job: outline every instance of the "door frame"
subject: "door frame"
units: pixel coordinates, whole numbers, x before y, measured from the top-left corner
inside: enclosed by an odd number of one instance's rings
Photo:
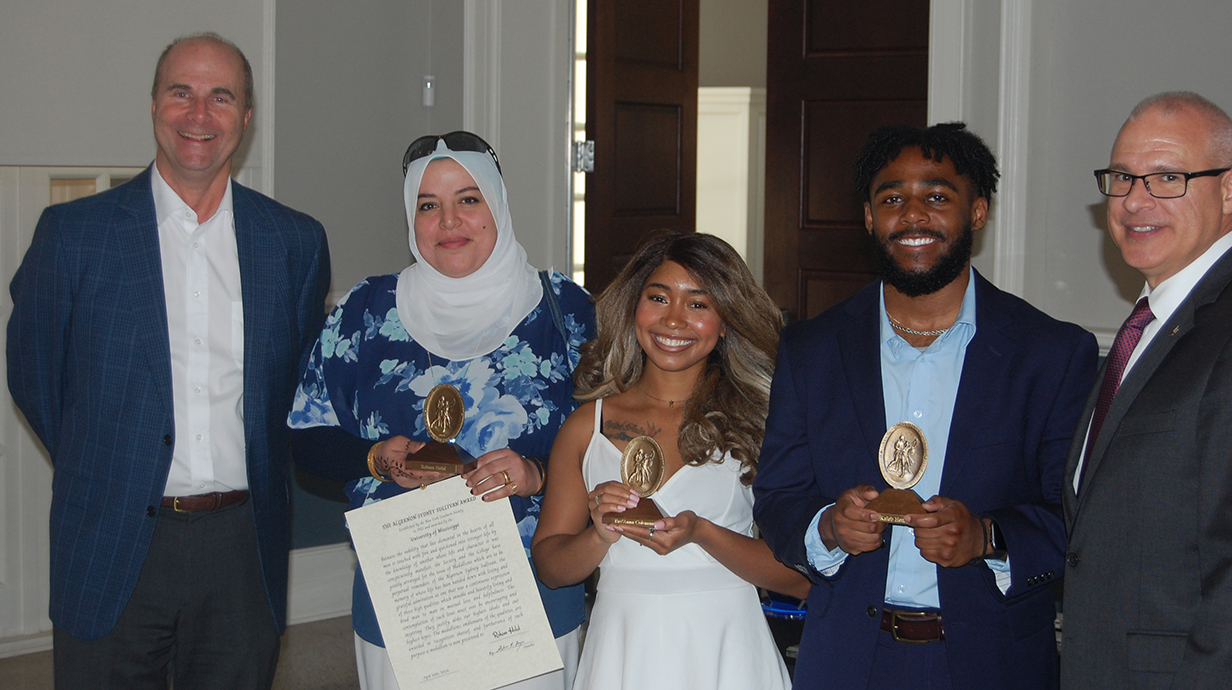
[[[970,121],[973,109],[969,102],[977,85],[984,94],[995,86],[998,95],[995,140],[989,140],[998,157],[1002,177],[995,207],[984,235],[984,247],[991,243],[991,251],[975,258],[974,263],[1001,289],[1021,297],[1025,289],[1026,201],[1028,183],[1031,34],[1035,0],[999,0],[1000,32],[998,38],[998,83],[973,85],[972,54],[980,48],[974,45],[972,16],[976,0],[930,0],[928,123],[958,120]]]
[[[998,37],[999,83],[973,85],[972,53],[979,48],[972,41],[975,0],[930,0],[928,122],[970,119],[973,110],[969,102],[978,85],[984,94],[995,87],[997,94],[997,118],[994,144],[1003,176],[990,230],[985,232],[985,247],[991,242],[991,250],[974,260],[984,273],[1004,290],[1022,296],[1025,282],[1025,229],[1029,133],[1031,34],[1035,0],[999,0],[1000,32]],[[501,11],[504,0],[465,0],[464,43],[465,66],[464,119],[466,126],[495,137],[503,129],[501,108],[502,81],[499,67]],[[572,88],[541,94],[551,114],[569,112]],[[571,214],[567,214],[561,247],[551,250],[557,265],[567,265],[567,245],[572,229]],[[561,166],[559,183],[564,204],[570,203],[571,172],[567,166]],[[563,28],[571,34],[571,12],[554,15],[570,25]],[[562,134],[566,141],[571,133],[566,129]]]

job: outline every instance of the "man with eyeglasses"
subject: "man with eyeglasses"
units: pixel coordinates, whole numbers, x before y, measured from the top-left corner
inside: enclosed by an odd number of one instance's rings
[[[1147,279],[1139,301],[1118,334],[1073,437],[1064,489],[1064,505],[1069,541],[1066,557],[1062,686],[1071,689],[1144,687],[1227,688],[1232,670],[1232,289],[1232,233],[1232,121],[1224,111],[1196,93],[1172,92],[1149,97],[1134,109],[1116,137],[1109,167],[1095,172],[1099,191],[1107,196],[1108,230],[1126,262]]]

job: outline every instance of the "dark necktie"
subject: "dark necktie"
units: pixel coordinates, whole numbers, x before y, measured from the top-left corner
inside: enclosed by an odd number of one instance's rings
[[[1117,392],[1127,363],[1139,341],[1145,327],[1155,318],[1149,306],[1147,297],[1143,297],[1136,304],[1134,309],[1118,331],[1108,357],[1108,362],[1101,385],[1098,399],[1091,421],[1084,457],[1082,484],[1087,480],[1089,473],[1090,457],[1108,411]]]

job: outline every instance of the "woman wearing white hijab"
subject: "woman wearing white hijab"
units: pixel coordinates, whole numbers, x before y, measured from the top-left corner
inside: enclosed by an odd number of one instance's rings
[[[468,131],[418,138],[406,153],[404,192],[414,263],[399,274],[371,277],[356,285],[332,311],[312,352],[288,420],[297,465],[315,474],[346,481],[352,509],[420,486],[420,476],[403,468],[405,458],[431,439],[424,425],[423,402],[431,389],[445,383],[457,389],[465,404],[465,421],[454,442],[476,458],[478,467],[465,477],[473,493],[488,501],[509,497],[527,552],[538,518],[547,458],[558,428],[574,407],[572,377],[580,344],[594,337],[593,309],[585,292],[560,273],[536,273],[514,235],[498,160],[486,142]],[[510,687],[563,689],[571,686],[578,656],[577,632],[585,612],[581,587],[550,590],[540,585],[540,593],[566,668]],[[361,688],[397,688],[362,573],[357,570],[352,613]]]

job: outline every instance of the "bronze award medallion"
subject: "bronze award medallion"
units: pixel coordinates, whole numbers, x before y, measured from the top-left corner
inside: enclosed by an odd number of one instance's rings
[[[901,422],[892,426],[884,435],[879,448],[878,462],[881,475],[891,487],[881,492],[866,508],[878,512],[882,523],[905,524],[905,515],[923,513],[922,500],[912,488],[923,476],[927,466],[928,454],[926,438],[919,427],[909,422]]]
[[[438,384],[429,393],[424,403],[423,414],[425,428],[433,440],[406,460],[405,467],[409,470],[440,472],[453,475],[467,473],[476,466],[472,456],[453,442],[460,432],[465,420],[465,404],[461,394],[456,387],[448,384]]]
[[[662,486],[665,476],[665,463],[663,451],[659,445],[652,437],[642,435],[632,439],[623,451],[621,461],[621,481],[638,493],[641,499],[637,507],[629,509],[622,513],[610,513],[603,517],[603,524],[630,524],[648,528],[664,516],[650,497]]]
[[[449,384],[438,384],[429,392],[424,404],[424,418],[426,430],[436,442],[449,442],[459,434],[465,419],[464,400],[457,388]]]

